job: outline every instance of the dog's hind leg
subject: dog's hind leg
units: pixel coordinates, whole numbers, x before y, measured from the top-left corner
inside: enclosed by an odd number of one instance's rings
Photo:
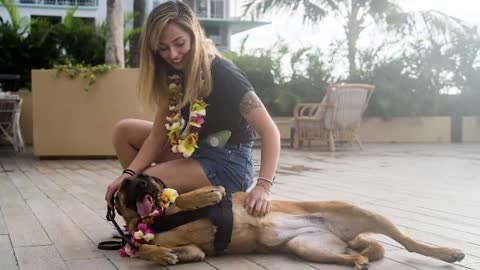
[[[368,258],[370,262],[378,260],[384,257],[384,249],[382,245],[377,241],[373,239],[371,239],[363,235],[358,235],[355,239],[349,242],[348,241],[349,248],[359,253],[359,254]]]
[[[443,247],[438,247],[416,241],[404,234],[390,221],[386,218],[378,214],[356,207],[352,207],[352,208],[342,212],[331,212],[324,215],[325,218],[330,229],[337,235],[346,241],[351,241],[360,234],[369,232],[383,234],[391,238],[404,246],[408,251],[418,253],[427,256],[436,258],[448,262],[454,262],[462,260],[465,256],[461,250]]]
[[[379,215],[374,215],[376,216],[371,220],[374,221],[372,228],[372,232],[383,234],[388,236],[399,243],[403,245],[408,251],[418,253],[427,256],[437,258],[444,261],[449,262],[453,262],[460,261],[465,257],[464,253],[460,250],[451,248],[443,247],[439,247],[420,242],[413,239],[409,237],[403,233],[391,222],[387,219]]]
[[[355,267],[355,270],[369,270],[369,262],[368,258],[359,254],[346,254],[348,245],[338,237],[332,234],[320,233],[307,233],[295,237],[287,242],[286,246],[286,250],[304,259],[314,262],[334,264],[350,265]]]

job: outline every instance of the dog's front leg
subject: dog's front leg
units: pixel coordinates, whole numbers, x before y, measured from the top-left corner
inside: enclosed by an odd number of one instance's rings
[[[221,186],[206,186],[187,193],[182,194],[177,197],[175,201],[175,206],[184,210],[192,210],[205,207],[214,205],[220,202],[225,194],[225,189]]]
[[[205,258],[205,254],[198,246],[194,245],[190,245],[172,248],[168,248],[156,245],[151,245],[145,244],[140,246],[138,255],[143,259],[145,259],[157,262],[163,265],[172,265],[181,262],[190,262],[203,260]]]
[[[172,249],[156,245],[154,245],[144,244],[139,246],[138,256],[143,259],[154,261],[162,265],[171,265],[175,264],[179,261],[178,257],[175,253],[174,254]]]

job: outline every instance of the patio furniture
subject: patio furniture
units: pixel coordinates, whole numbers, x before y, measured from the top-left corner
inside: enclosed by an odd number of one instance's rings
[[[7,139],[13,146],[16,152],[24,152],[24,144],[19,124],[21,108],[22,100],[18,95],[13,95],[5,93],[0,93],[0,127],[1,135]]]
[[[306,140],[310,146],[310,141],[318,141],[329,145],[330,151],[334,152],[336,142],[356,142],[363,150],[358,131],[362,118],[375,87],[367,84],[333,84],[328,89],[321,103],[302,103],[297,105],[294,112],[294,126],[295,130],[294,143],[294,148],[298,149]]]
[[[0,74],[0,91],[8,92],[9,91],[13,91],[18,90],[21,77],[19,74]]]

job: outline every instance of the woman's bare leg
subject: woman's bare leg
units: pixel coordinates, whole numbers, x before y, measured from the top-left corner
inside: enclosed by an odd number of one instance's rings
[[[197,160],[180,158],[155,165],[146,169],[143,173],[160,178],[168,187],[176,189],[180,193],[188,192],[211,184],[201,166]]]
[[[171,152],[169,146],[165,145],[164,150],[159,152],[155,159],[156,165],[145,169],[143,173],[160,178],[169,187],[176,189],[181,193],[188,192],[204,186],[211,185],[199,162],[195,160],[180,158]],[[132,162],[141,147],[148,136],[153,126],[153,122],[137,119],[125,119],[120,121],[114,126],[112,140],[118,158],[124,170]]]
[[[153,126],[153,122],[137,119],[122,119],[113,128],[112,141],[118,158],[123,168],[126,169],[136,156],[141,147],[148,136]],[[178,158],[165,147],[164,151],[160,151],[155,158],[155,163],[159,163]]]

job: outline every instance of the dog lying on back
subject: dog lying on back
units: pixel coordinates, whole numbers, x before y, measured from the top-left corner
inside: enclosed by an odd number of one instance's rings
[[[402,245],[409,251],[449,262],[461,261],[465,255],[461,250],[444,247],[437,247],[416,241],[400,232],[392,222],[380,215],[344,202],[307,202],[271,201],[271,211],[262,218],[250,216],[243,207],[246,193],[239,192],[232,195],[233,227],[227,253],[276,252],[290,252],[308,261],[355,266],[355,270],[369,270],[369,262],[383,258],[384,249],[377,241],[367,238],[363,233],[376,233],[388,236]],[[138,249],[139,258],[152,260],[164,265],[203,260],[207,256],[215,255],[214,245],[216,228],[208,218],[201,218],[170,230],[156,234],[150,243],[141,245]],[[164,188],[163,184],[148,176],[141,175],[124,180],[118,192],[115,203],[117,210],[123,217],[130,231],[137,231],[137,225],[141,219],[139,212],[143,215],[158,206],[155,200]],[[221,201],[226,191],[220,186],[208,186],[178,196],[174,204],[166,209],[167,221],[169,215],[183,211],[187,211],[214,205]]]

